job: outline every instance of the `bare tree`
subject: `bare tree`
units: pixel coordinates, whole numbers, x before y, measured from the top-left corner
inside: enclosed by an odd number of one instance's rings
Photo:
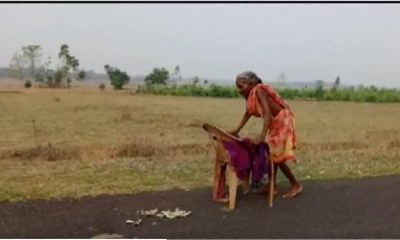
[[[28,63],[26,59],[21,52],[15,52],[11,60],[9,65],[11,72],[11,74],[12,76],[21,80],[23,79],[23,74],[27,64]]]
[[[176,65],[171,75],[171,80],[173,84],[177,84],[176,83],[181,81],[182,79],[180,67],[179,65]]]
[[[193,86],[197,86],[200,82],[200,78],[198,76],[194,76],[192,79],[192,84]]]
[[[22,50],[23,56],[30,62],[31,74],[33,78],[35,75],[35,70],[36,64],[40,62],[40,59],[42,55],[42,49],[40,45],[27,45],[22,47]]]
[[[337,77],[334,82],[333,88],[335,89],[339,89],[340,87],[340,76],[337,76]]]

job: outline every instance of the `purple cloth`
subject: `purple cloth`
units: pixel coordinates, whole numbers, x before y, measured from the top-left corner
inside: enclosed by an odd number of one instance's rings
[[[237,175],[239,179],[243,179],[251,173],[252,173],[252,182],[259,182],[264,175],[268,173],[268,166],[267,161],[269,161],[269,158],[267,159],[269,151],[268,144],[264,143],[257,145],[252,144],[250,139],[246,138],[239,142],[235,141],[225,141],[224,146],[228,153]]]

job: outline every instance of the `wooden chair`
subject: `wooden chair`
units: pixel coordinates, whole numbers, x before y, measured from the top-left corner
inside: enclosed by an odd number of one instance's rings
[[[237,137],[232,135],[224,131],[219,128],[206,123],[207,124],[203,124],[203,129],[207,131],[209,137],[215,149],[216,155],[215,159],[214,178],[214,186],[213,193],[215,197],[215,191],[219,183],[218,182],[221,176],[221,168],[226,167],[226,174],[228,179],[229,199],[228,198],[229,205],[229,209],[233,210],[235,207],[237,188],[240,183],[241,182],[237,176],[229,155],[227,151],[224,146],[223,142],[230,141],[242,141]],[[243,188],[243,192],[245,193],[249,192],[250,188],[249,183],[249,176],[242,182]],[[269,204],[272,208],[273,198],[273,189],[274,185],[271,181],[269,199]],[[273,172],[273,164],[271,160],[271,168]]]

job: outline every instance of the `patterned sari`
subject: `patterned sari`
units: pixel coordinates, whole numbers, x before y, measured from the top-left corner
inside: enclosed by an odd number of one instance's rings
[[[268,95],[270,99],[279,105],[283,108],[272,120],[268,129],[268,134],[265,140],[269,145],[271,157],[271,160],[275,163],[280,163],[289,160],[296,161],[295,152],[297,141],[296,136],[294,115],[289,107],[283,99],[279,96],[277,92],[268,85],[262,84],[257,84],[251,91],[247,99],[247,111],[252,115],[256,117],[262,117],[262,106],[255,90],[260,89]]]

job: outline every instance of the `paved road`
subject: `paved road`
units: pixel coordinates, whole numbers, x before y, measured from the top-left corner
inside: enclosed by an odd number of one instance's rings
[[[344,180],[304,183],[304,192],[296,198],[291,200],[278,197],[273,208],[269,208],[265,196],[255,194],[245,195],[238,194],[237,207],[236,211],[228,212],[222,205],[211,201],[211,189],[207,188],[190,191],[175,190],[160,192],[150,192],[133,195],[103,196],[78,200],[49,201],[39,200],[15,203],[0,203],[0,238],[90,238],[100,234],[111,234],[125,238],[291,238],[400,238],[400,176],[387,176],[355,180]],[[194,212],[189,217],[171,220],[149,217],[145,217],[139,226],[127,225],[124,220],[136,218],[138,210],[155,208],[162,209],[173,209],[177,207]]]

